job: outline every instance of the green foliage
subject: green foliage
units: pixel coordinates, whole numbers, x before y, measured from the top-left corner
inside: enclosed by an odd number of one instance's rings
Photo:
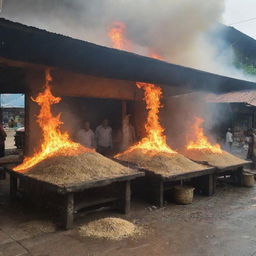
[[[244,73],[256,76],[256,67],[253,63],[252,65],[252,61],[248,59],[249,58],[243,56],[236,51],[235,50],[235,55],[234,64],[236,68],[241,69]]]
[[[239,68],[241,69],[246,73],[251,75],[255,75],[256,77],[256,67],[254,65],[250,64],[239,63]]]

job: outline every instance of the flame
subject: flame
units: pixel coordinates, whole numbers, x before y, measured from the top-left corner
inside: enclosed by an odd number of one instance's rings
[[[137,82],[136,84],[138,88],[143,88],[145,95],[144,99],[146,103],[146,108],[148,111],[146,123],[145,125],[146,135],[143,139],[136,144],[132,146],[126,151],[115,156],[116,157],[130,152],[135,149],[143,149],[161,152],[177,153],[171,149],[167,144],[166,140],[166,136],[164,134],[164,130],[160,123],[159,118],[159,110],[161,106],[160,100],[162,95],[162,89],[159,87],[153,84]]]
[[[124,49],[129,50],[130,48],[130,42],[128,39],[127,40],[125,35],[126,33],[126,25],[123,23],[119,21],[118,22],[114,22],[109,30],[108,35],[112,41],[113,47],[117,49],[124,50]]]
[[[108,32],[108,35],[112,42],[113,47],[120,50],[126,50],[128,51],[132,49],[132,42],[127,39],[126,34],[126,26],[123,22],[119,21],[115,21],[117,22],[113,22]],[[148,52],[148,57],[160,60],[164,60],[164,58],[159,54],[155,51],[151,49],[149,49]]]
[[[204,133],[202,126],[202,125],[204,121],[202,118],[196,117],[195,120],[195,122],[192,128],[192,130],[195,135],[195,139],[194,141],[192,140],[188,143],[186,148],[189,150],[195,149],[197,150],[201,150],[206,149],[212,152],[213,153],[223,153],[219,144],[211,144],[208,140]]]
[[[149,57],[160,60],[164,60],[164,58],[156,52],[154,51],[150,51],[148,55]]]
[[[60,125],[63,124],[60,120],[60,114],[56,116],[53,116],[51,110],[51,105],[59,103],[61,100],[61,98],[53,96],[49,85],[52,80],[49,70],[46,70],[46,75],[45,77],[46,81],[45,85],[45,89],[41,94],[40,92],[35,99],[31,99],[38,104],[41,108],[38,116],[37,117],[37,121],[41,129],[42,129],[43,139],[40,150],[31,157],[26,157],[22,164],[14,168],[14,170],[20,172],[24,172],[28,169],[32,167],[40,162],[45,159],[55,155],[77,155],[84,152],[92,151],[93,150],[84,147],[77,143],[71,141],[67,132],[62,133],[60,130]]]
[[[138,148],[156,151],[175,153],[167,144],[165,135],[164,134],[164,130],[160,123],[158,114],[161,106],[160,100],[162,95],[162,89],[159,87],[153,84],[137,82],[136,84],[138,88],[143,88],[145,97],[143,98],[146,102],[146,108],[148,111],[147,119],[145,124],[146,136],[140,141],[136,144],[132,146],[124,152],[116,155],[115,157],[117,157]],[[108,34],[112,41],[114,47],[120,49],[129,49],[130,41],[126,40],[125,33],[126,26],[122,22],[117,22],[112,25],[112,28]],[[163,58],[156,53],[152,52],[150,57],[161,59]]]

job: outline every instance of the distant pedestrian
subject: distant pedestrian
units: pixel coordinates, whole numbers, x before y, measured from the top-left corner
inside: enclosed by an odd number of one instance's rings
[[[6,156],[5,155],[5,142],[7,135],[3,128],[1,124],[0,125],[0,157]]]
[[[254,155],[254,154],[255,138],[253,137],[255,137],[253,133],[253,130],[251,129],[249,129],[247,133],[247,138],[246,140],[248,144],[248,148],[247,157],[248,160],[252,160],[252,159]]]
[[[233,141],[233,135],[231,129],[232,128],[228,128],[227,132],[226,133],[226,145],[229,152],[231,152]]]

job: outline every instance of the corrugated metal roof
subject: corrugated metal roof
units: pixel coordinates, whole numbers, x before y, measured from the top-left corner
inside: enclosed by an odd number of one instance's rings
[[[55,67],[83,74],[121,80],[136,81],[160,84],[179,87],[188,91],[193,91],[200,90],[208,92],[225,92],[256,89],[256,83],[232,78],[173,64],[158,60],[119,50],[113,49],[49,32],[35,28],[16,23],[0,18],[0,36],[1,40],[0,51],[0,55],[4,60]],[[25,83],[22,88],[25,89]]]
[[[206,99],[207,102],[216,103],[244,103],[256,106],[256,90],[249,90],[251,91],[246,90],[248,91],[243,91],[233,92],[221,94],[207,94]]]

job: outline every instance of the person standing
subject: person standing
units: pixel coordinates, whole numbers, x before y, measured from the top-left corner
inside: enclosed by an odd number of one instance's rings
[[[134,144],[136,140],[135,131],[135,130],[131,123],[130,122],[130,115],[126,115],[123,120],[122,129],[122,135],[121,150],[119,151],[123,152],[124,151]]]
[[[231,150],[233,142],[233,135],[231,131],[231,127],[230,129],[229,127],[226,133],[226,144],[229,152],[231,152]]]
[[[96,147],[95,142],[95,136],[94,132],[90,129],[90,122],[86,121],[84,121],[83,124],[83,128],[78,131],[77,136],[77,141],[82,145],[88,148],[90,148],[92,149]]]
[[[108,156],[111,152],[112,147],[113,149],[112,133],[112,129],[109,125],[109,121],[106,119],[104,119],[101,125],[99,125],[96,129],[95,134],[97,146],[97,152],[105,156]]]
[[[0,123],[0,157],[4,157],[5,155],[5,142],[7,135],[3,128],[3,127]]]
[[[248,150],[246,159],[251,160],[252,160],[252,159],[254,155],[254,143],[255,145],[254,140],[255,142],[253,131],[254,130],[250,129],[247,132],[247,136],[246,141],[248,144]]]

